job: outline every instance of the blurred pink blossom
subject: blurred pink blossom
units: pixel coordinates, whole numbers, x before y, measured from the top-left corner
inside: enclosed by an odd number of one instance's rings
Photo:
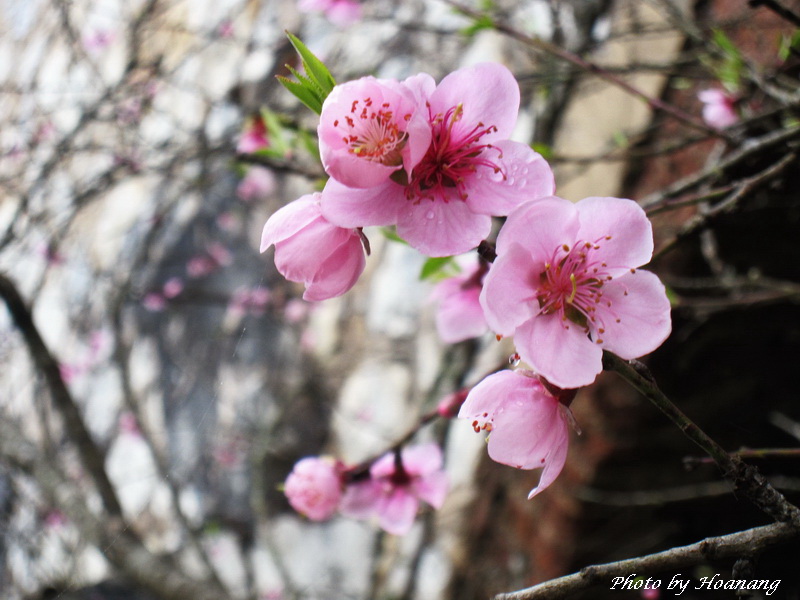
[[[241,222],[239,216],[230,211],[220,213],[217,217],[216,222],[220,229],[230,232],[236,230],[239,226]]]
[[[723,90],[715,89],[709,89],[698,92],[698,99],[704,104],[702,111],[703,120],[710,126],[720,129],[724,129],[733,125],[739,121],[739,117],[735,109],[735,104],[736,98]]]
[[[286,303],[284,310],[284,317],[287,322],[292,323],[299,323],[309,314],[309,304],[301,299],[293,298]]]
[[[182,278],[178,277],[172,277],[165,282],[162,289],[162,295],[167,299],[172,299],[178,296],[184,290],[184,282]]]
[[[411,447],[404,447],[399,454],[392,452],[386,454],[371,466],[369,479],[349,484],[341,500],[340,511],[346,516],[363,519],[377,517],[380,527],[393,535],[404,535],[411,529],[421,500],[438,510],[444,502],[448,486],[446,474],[442,470],[443,457],[439,446],[432,443]]]
[[[247,314],[259,315],[263,314],[265,309],[269,302],[271,297],[270,291],[264,287],[260,286],[252,289],[241,288],[236,290],[231,297],[228,308],[234,314],[241,317]]]
[[[326,457],[306,457],[297,462],[285,483],[284,492],[289,502],[294,509],[314,521],[320,521],[328,519],[336,512],[342,493],[341,465],[334,460]]]
[[[206,255],[194,255],[187,263],[186,267],[189,277],[194,278],[205,276],[211,274],[219,268],[219,264],[210,257]]]
[[[670,305],[664,286],[655,274],[636,269],[650,260],[653,249],[652,227],[642,208],[635,201],[606,197],[587,198],[577,203],[554,197],[524,203],[509,215],[497,238],[497,257],[486,276],[480,298],[489,327],[500,336],[513,336],[518,353],[535,371],[560,388],[576,388],[591,384],[602,369],[602,350],[610,350],[625,359],[637,358],[656,350],[671,332]]]
[[[461,389],[442,398],[437,406],[437,411],[438,415],[444,418],[452,418],[458,416],[461,407],[466,399],[469,390],[465,389]]]
[[[660,597],[660,588],[643,588],[641,591],[641,597],[645,600],[658,600]]]
[[[102,29],[95,29],[88,32],[83,36],[83,43],[84,49],[91,53],[96,54],[105,49],[112,43],[115,37],[114,33],[110,31]]]
[[[557,477],[565,464],[569,438],[565,406],[548,393],[540,381],[528,371],[501,371],[488,376],[475,386],[469,393],[459,413],[459,417],[470,420],[476,432],[486,431],[491,434],[488,438],[488,452],[491,459],[520,469],[544,468],[537,486],[529,494],[529,499],[547,488]]]
[[[142,301],[143,306],[148,310],[154,312],[158,312],[163,311],[166,307],[166,300],[162,294],[158,292],[150,292],[145,295]]]
[[[207,246],[207,253],[221,266],[227,266],[231,264],[233,259],[232,255],[229,249],[219,242],[213,242]]]
[[[329,20],[337,26],[344,27],[352,24],[360,20],[362,13],[362,8],[360,3],[356,0],[299,0],[298,5],[299,10],[306,12],[323,12]]]
[[[430,297],[437,302],[436,321],[437,330],[442,341],[449,344],[455,343],[480,336],[489,330],[479,300],[483,279],[488,270],[487,264],[478,259],[466,266],[460,274],[437,283]]]
[[[227,39],[232,38],[235,32],[233,22],[229,19],[225,19],[220,22],[217,28],[217,33],[220,38]]]
[[[269,146],[269,141],[267,135],[267,128],[263,119],[260,115],[249,119],[246,124],[244,130],[240,136],[236,149],[238,153],[245,154],[252,153]]]
[[[261,253],[271,245],[275,246],[274,260],[278,271],[288,280],[303,283],[306,289],[302,299],[316,301],[340,296],[353,287],[366,265],[361,236],[357,230],[338,227],[328,222],[321,214],[319,202],[320,193],[305,195],[285,206],[271,216],[264,227],[261,243]]]
[[[238,185],[236,191],[238,198],[246,202],[257,200],[261,200],[271,195],[276,190],[276,181],[274,173],[268,168],[257,166],[253,166],[248,169],[246,175]]]

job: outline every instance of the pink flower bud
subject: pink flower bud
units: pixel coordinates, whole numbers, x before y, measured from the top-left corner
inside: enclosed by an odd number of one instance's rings
[[[279,210],[267,222],[262,233],[261,252],[265,251],[271,244],[275,246],[275,263],[279,272],[289,280],[304,283],[306,288],[303,298],[312,302],[340,296],[353,287],[366,264],[361,238],[357,230],[338,227],[327,221],[322,215],[320,209],[320,194],[311,194],[302,197]]]
[[[342,494],[341,469],[339,464],[332,459],[324,457],[307,457],[296,463],[285,483],[285,493],[289,502],[294,509],[314,521],[321,521],[330,518],[336,511]]]

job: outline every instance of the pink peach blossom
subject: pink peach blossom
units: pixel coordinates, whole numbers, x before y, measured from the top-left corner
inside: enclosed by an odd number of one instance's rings
[[[517,120],[520,97],[517,81],[508,69],[499,64],[483,63],[451,73],[436,86],[430,76],[422,74],[403,82],[405,86],[424,101],[432,137],[424,156],[392,174],[392,178],[378,185],[358,189],[331,178],[323,191],[322,212],[331,222],[343,227],[360,227],[370,225],[396,225],[398,235],[420,251],[431,256],[445,256],[465,252],[473,248],[491,232],[491,216],[505,216],[522,200],[551,195],[554,190],[553,174],[543,158],[526,145],[508,140]]]
[[[626,359],[633,359],[652,352],[666,339],[671,330],[670,305],[663,285],[655,274],[636,269],[650,260],[653,248],[652,228],[642,208],[631,200],[606,197],[587,198],[575,204],[556,196],[523,204],[510,214],[497,239],[497,257],[485,279],[480,301],[491,329],[502,336],[513,336],[520,357],[549,381],[562,388],[575,388],[591,384],[602,369],[602,351],[606,349]]]
[[[342,493],[341,467],[335,460],[324,457],[306,457],[295,464],[293,469],[286,481],[284,491],[289,502],[294,509],[314,521],[320,521],[328,519],[336,512]]]
[[[709,89],[698,92],[698,98],[703,103],[702,116],[704,121],[711,126],[720,129],[724,129],[738,122],[739,118],[734,106],[735,98],[723,90],[715,89]]]
[[[163,311],[166,307],[166,300],[160,292],[150,292],[145,295],[142,301],[143,306],[148,310],[152,312],[158,312]]]
[[[339,182],[352,188],[368,188],[386,182],[392,174],[401,169],[409,173],[425,154],[431,140],[431,130],[424,105],[414,94],[411,88],[394,80],[363,78],[335,86],[323,104],[318,131],[322,163],[327,173]]]
[[[261,116],[257,116],[248,120],[244,130],[239,139],[237,146],[237,152],[243,154],[252,153],[269,146],[266,124]]]
[[[395,535],[404,535],[411,529],[421,500],[435,508],[440,508],[444,501],[448,487],[446,475],[442,470],[442,452],[435,443],[402,448],[399,455],[393,452],[384,455],[370,467],[369,480],[348,485],[341,502],[340,511],[346,516],[364,519],[376,517],[381,528]]]
[[[162,289],[162,295],[167,299],[172,299],[181,294],[184,288],[184,282],[182,278],[178,277],[172,277],[165,282]]]
[[[273,193],[277,186],[275,175],[271,170],[264,167],[255,166],[249,168],[245,176],[238,185],[236,192],[238,198],[246,202],[264,199]]]
[[[437,301],[436,322],[437,330],[441,339],[445,342],[451,344],[480,336],[489,330],[479,300],[479,296],[482,289],[482,280],[488,270],[485,263],[477,260],[460,274],[446,279],[437,284],[432,293],[432,298]]]
[[[275,263],[279,272],[287,279],[305,284],[306,288],[303,299],[317,301],[342,295],[353,286],[364,269],[366,263],[361,238],[358,231],[332,225],[321,215],[318,193],[304,196],[282,208],[271,216],[264,227],[261,243],[262,253],[271,245],[275,245]]]
[[[329,20],[337,26],[344,27],[352,24],[360,20],[362,13],[362,8],[360,3],[355,0],[300,0],[297,7],[304,12],[323,12]]]
[[[556,479],[565,464],[568,446],[568,428],[565,413],[567,409],[552,396],[532,373],[521,371],[501,371],[485,378],[470,391],[459,413],[459,417],[470,420],[476,432],[489,431],[488,452],[491,459],[520,469],[543,468],[538,485],[529,494],[529,499],[545,489]]]

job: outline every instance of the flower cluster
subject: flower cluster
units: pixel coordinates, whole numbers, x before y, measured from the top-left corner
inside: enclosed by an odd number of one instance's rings
[[[437,415],[467,419],[476,432],[489,432],[488,451],[492,460],[521,469],[543,469],[530,498],[547,488],[564,468],[568,450],[570,407],[578,388],[592,384],[601,370],[604,350],[626,359],[638,358],[658,348],[671,332],[670,305],[664,286],[655,275],[640,268],[651,260],[654,245],[651,225],[643,209],[634,200],[594,196],[575,203],[555,196],[554,178],[548,163],[528,146],[510,140],[521,101],[517,82],[504,66],[486,63],[452,72],[437,85],[429,75],[419,74],[402,81],[368,77],[334,86],[321,104],[318,131],[321,162],[329,178],[321,192],[305,196],[274,213],[263,230],[262,251],[274,245],[276,267],[290,280],[306,284],[306,300],[320,300],[343,294],[353,286],[365,266],[366,226],[391,226],[410,245],[430,257],[449,257],[481,247],[481,259],[461,264],[461,273],[439,283],[432,294],[437,303],[437,328],[444,342],[454,343],[491,332],[515,341],[514,365],[524,360],[525,368],[491,374],[469,391],[462,390],[441,401]],[[375,518],[384,530],[399,534],[409,530],[421,500],[438,509],[446,491],[440,450],[433,445],[392,451],[357,473],[338,464],[300,461],[287,482],[286,493],[294,508],[314,519],[328,518],[337,511],[358,518]],[[506,217],[492,250],[486,251],[494,217]]]
[[[547,162],[527,145],[509,140],[517,119],[520,98],[519,87],[509,70],[498,64],[485,63],[454,72],[437,84],[428,74],[420,74],[401,81],[368,77],[335,86],[322,105],[318,133],[322,163],[330,178],[318,199],[319,217],[330,230],[341,228],[343,237],[369,226],[396,226],[397,234],[418,250],[429,256],[449,256],[474,249],[491,232],[492,216],[505,216],[524,200],[547,196],[554,192],[554,177]],[[295,237],[299,243],[310,243],[332,257],[332,248],[315,244],[310,231],[300,228],[278,211],[265,226],[262,251],[274,240]],[[289,280],[330,288],[325,294],[314,294],[316,300],[343,294],[349,287],[325,284],[323,272],[310,279],[307,272],[284,260],[277,267]],[[336,277],[354,284],[362,268],[355,261],[339,264]]]
[[[440,508],[444,501],[448,486],[446,476],[442,469],[442,453],[436,444],[425,444],[387,453],[371,464],[368,469],[348,469],[342,464],[329,458],[313,457],[304,458],[295,465],[284,486],[286,496],[293,508],[310,519],[320,521],[329,519],[338,511],[346,516],[359,519],[375,519],[384,531],[397,535],[403,535],[410,531],[422,500],[434,508]]]

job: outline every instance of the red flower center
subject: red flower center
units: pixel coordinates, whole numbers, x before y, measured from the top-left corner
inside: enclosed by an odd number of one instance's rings
[[[571,248],[566,244],[558,247],[554,250],[551,260],[544,265],[544,270],[539,275],[537,299],[541,314],[559,314],[566,329],[573,323],[583,328],[588,333],[595,332],[597,336],[596,343],[603,343],[602,335],[605,331],[601,318],[597,311],[598,305],[603,308],[604,316],[612,315],[618,323],[619,318],[609,312],[613,302],[603,298],[604,283],[613,279],[606,270],[607,264],[593,256],[600,247],[600,242],[610,240],[612,236],[605,236],[594,242],[579,241]]]
[[[411,180],[406,188],[406,197],[418,204],[423,199],[450,201],[450,190],[455,189],[457,197],[462,201],[467,199],[465,180],[477,171],[478,167],[490,168],[496,173],[501,172],[501,168],[487,156],[489,148],[498,152],[498,158],[502,158],[502,153],[490,144],[481,144],[480,140],[484,135],[498,131],[494,125],[486,126],[481,122],[467,132],[459,123],[463,114],[463,105],[451,107],[444,115],[439,114],[429,116],[432,127],[432,141],[424,157],[414,169]]]
[[[396,166],[402,164],[401,152],[406,143],[407,133],[400,129],[388,102],[384,103],[379,107],[374,107],[371,98],[366,98],[363,102],[358,100],[352,102],[350,114],[334,121],[334,127],[342,129],[346,134],[342,139],[348,146],[348,152],[360,158],[390,166]],[[411,118],[411,114],[407,114],[402,117],[406,122]]]

